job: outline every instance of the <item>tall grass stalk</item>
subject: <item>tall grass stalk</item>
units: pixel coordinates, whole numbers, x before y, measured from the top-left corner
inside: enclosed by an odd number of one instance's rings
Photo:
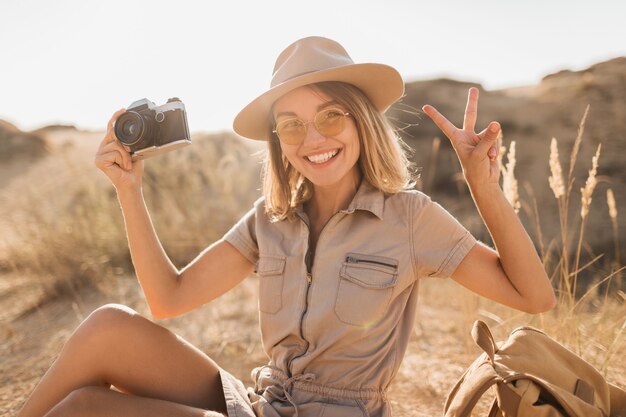
[[[573,295],[576,296],[577,279],[579,270],[578,269],[580,260],[580,256],[582,248],[583,236],[593,192],[597,184],[597,175],[598,161],[600,154],[601,144],[599,144],[595,155],[592,159],[592,167],[590,171],[584,187],[580,189],[581,191],[581,222],[579,232],[579,238],[577,247],[573,281]]]
[[[567,208],[566,191],[563,179],[562,171],[559,156],[557,139],[553,137],[551,141],[549,163],[551,172],[551,176],[548,178],[550,187],[553,192],[558,204],[560,226],[562,247],[561,258],[559,266],[559,271],[563,271],[559,276],[558,294],[560,299],[563,292],[563,283],[566,286],[567,294],[570,294],[569,284],[569,280],[563,278],[567,276],[567,265],[562,265],[564,259],[566,259],[567,249]]]
[[[573,291],[572,279],[570,274],[568,234],[569,229],[568,218],[569,203],[574,182],[574,169],[583,135],[587,116],[589,111],[589,104],[586,108],[578,128],[577,134],[571,154],[567,179],[567,187],[563,186],[562,170],[560,165],[556,143],[556,139],[553,139],[551,146],[550,167],[552,175],[549,179],[551,187],[558,202],[561,239],[561,252],[558,294],[559,298],[563,297],[563,287],[565,287],[565,294],[568,298],[570,307],[575,303],[575,295]]]
[[[617,219],[618,213],[614,195],[612,188],[608,188],[606,197],[609,214],[611,221],[612,225],[614,249],[614,254],[613,269],[618,268],[621,263],[621,258],[619,238],[618,223]],[[621,272],[616,276],[616,280],[618,284],[617,287],[621,289],[622,281],[622,276]],[[607,295],[609,286],[607,286]]]
[[[518,183],[514,173],[516,163],[515,148],[515,140],[510,143],[507,159],[506,169],[504,167],[503,184],[503,192],[516,213],[518,213],[520,208],[520,204],[518,190]]]

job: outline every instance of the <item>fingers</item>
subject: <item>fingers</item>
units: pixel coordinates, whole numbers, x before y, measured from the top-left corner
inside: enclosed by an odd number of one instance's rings
[[[498,151],[498,140],[501,130],[500,124],[497,122],[491,122],[486,129],[479,133],[478,136],[481,139],[474,150],[481,158],[488,157],[492,160],[496,159]]]
[[[124,107],[115,112],[110,119],[107,124],[107,131],[104,138],[102,142],[105,143],[116,141],[117,139],[114,132],[114,124],[118,117],[126,111]]]
[[[477,88],[473,87],[468,90],[468,98],[464,118],[463,126],[463,130],[467,130],[471,132],[474,132],[476,122],[477,118],[477,107],[479,92]]]
[[[496,159],[499,151],[497,140],[501,132],[501,128],[498,122],[491,122],[487,128],[478,134],[474,133],[477,117],[477,107],[479,92],[477,88],[473,87],[468,90],[468,99],[465,112],[463,126],[463,131],[457,128],[447,119],[433,107],[429,105],[422,106],[422,109],[444,133],[451,141],[454,148],[457,149],[458,142],[470,141],[475,147],[471,153],[482,160],[487,157],[492,161]]]
[[[100,149],[98,153],[118,152],[121,156],[122,164],[118,164],[126,170],[132,169],[132,159],[129,150],[126,146],[121,144],[120,142],[116,140],[105,145]]]
[[[123,159],[121,153],[118,151],[110,151],[112,152],[101,153],[97,154],[95,158],[95,165],[104,172],[106,173],[109,169],[115,165],[119,166],[113,169],[120,169],[123,165]]]
[[[492,161],[496,160],[499,156],[501,151],[502,141],[502,130],[500,129],[498,133],[495,141],[493,145],[489,148],[488,152],[488,156]]]
[[[433,121],[446,136],[450,139],[452,139],[454,132],[458,129],[447,119],[433,107],[429,105],[423,105],[422,109]]]
[[[125,112],[125,108],[122,108],[115,112],[109,121],[107,125],[107,130],[109,130],[113,129],[114,123],[117,118],[123,113]]]
[[[118,117],[126,111],[122,108],[113,114],[107,125],[107,131],[104,138],[101,142],[95,157],[95,163],[98,168],[102,170],[108,169],[114,164],[116,164],[123,169],[129,171],[132,169],[132,163],[130,153],[130,148],[118,141],[114,132],[114,124]]]
[[[97,167],[103,170],[114,164],[118,165],[123,169],[128,170],[132,170],[132,163],[130,153],[130,148],[118,141],[114,132],[114,124],[118,117],[126,111],[123,107],[115,112],[107,123],[107,131],[100,145],[95,157],[95,163]]]

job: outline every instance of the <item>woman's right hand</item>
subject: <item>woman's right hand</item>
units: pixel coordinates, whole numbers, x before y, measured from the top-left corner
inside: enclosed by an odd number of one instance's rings
[[[95,165],[106,174],[117,190],[128,188],[137,188],[141,187],[141,181],[144,167],[143,160],[132,161],[129,147],[121,143],[117,138],[114,131],[114,124],[117,118],[126,111],[122,108],[113,114],[108,123],[106,133],[96,153],[94,161]]]

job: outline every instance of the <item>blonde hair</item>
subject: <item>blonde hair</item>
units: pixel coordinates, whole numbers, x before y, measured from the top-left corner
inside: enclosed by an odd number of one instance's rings
[[[361,149],[358,161],[358,166],[365,180],[378,189],[389,195],[413,187],[412,165],[408,158],[409,147],[396,133],[386,117],[377,110],[361,90],[350,84],[332,81],[313,84],[310,87],[328,95],[345,107],[355,120]],[[263,162],[262,177],[266,211],[272,221],[294,218],[296,207],[310,199],[313,192],[313,184],[292,166],[282,152],[278,137],[272,132],[273,120],[269,121],[270,139],[268,149]]]

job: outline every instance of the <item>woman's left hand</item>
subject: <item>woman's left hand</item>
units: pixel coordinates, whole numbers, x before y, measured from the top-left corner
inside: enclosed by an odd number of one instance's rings
[[[500,170],[498,157],[499,147],[500,126],[498,122],[491,122],[480,134],[474,131],[477,118],[477,107],[479,91],[473,86],[468,93],[468,99],[464,117],[463,129],[459,129],[455,126],[432,106],[428,105],[423,106],[423,110],[443,132],[447,136],[456,152],[461,164],[466,181],[472,190],[478,190],[486,186],[498,185]]]

